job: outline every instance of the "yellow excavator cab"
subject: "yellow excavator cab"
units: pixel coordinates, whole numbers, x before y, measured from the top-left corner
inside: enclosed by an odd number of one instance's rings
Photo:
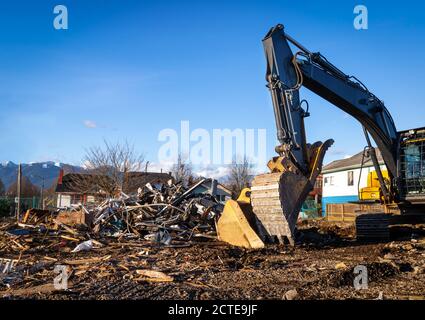
[[[362,201],[384,201],[383,195],[382,192],[376,171],[372,171],[368,173],[367,182],[367,186],[363,188],[360,189],[359,195],[359,199]],[[382,174],[384,179],[389,182],[389,178],[388,171],[386,170],[382,170]]]

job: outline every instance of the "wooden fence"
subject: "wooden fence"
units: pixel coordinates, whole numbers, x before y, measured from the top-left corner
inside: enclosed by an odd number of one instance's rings
[[[384,213],[386,210],[385,206],[378,204],[365,204],[347,203],[337,204],[327,203],[326,206],[326,220],[334,222],[339,222],[354,223],[357,216],[366,212],[371,213]]]

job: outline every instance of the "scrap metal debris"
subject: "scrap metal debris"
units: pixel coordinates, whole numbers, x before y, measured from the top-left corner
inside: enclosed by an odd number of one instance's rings
[[[223,205],[219,203],[211,192],[199,192],[198,187],[209,179],[203,179],[188,189],[181,184],[175,184],[171,180],[166,184],[147,184],[139,188],[136,194],[129,195],[122,193],[114,198],[109,198],[96,205],[75,205],[50,211],[30,209],[17,221],[5,220],[0,226],[0,291],[12,287],[25,287],[30,283],[39,284],[37,277],[55,277],[54,268],[59,262],[58,255],[67,255],[68,259],[62,259],[61,264],[72,266],[70,277],[84,275],[90,266],[97,266],[99,271],[96,277],[103,277],[113,274],[118,270],[131,271],[131,277],[138,281],[161,282],[173,282],[173,277],[159,271],[140,269],[140,264],[133,266],[127,262],[116,262],[110,254],[100,258],[90,258],[91,254],[95,254],[104,249],[113,252],[122,248],[135,248],[140,251],[138,257],[148,257],[150,247],[180,248],[190,246],[195,242],[212,243],[216,239],[215,224],[223,209]],[[47,288],[40,288],[40,292],[56,290],[51,285]],[[82,255],[88,258],[73,259],[69,256]],[[40,260],[40,254],[44,255]]]
[[[0,244],[0,252],[29,252],[40,247],[51,250],[56,249],[73,252],[86,251],[102,245],[102,240],[108,238],[114,238],[120,241],[124,239],[145,240],[161,245],[169,246],[176,242],[189,242],[196,238],[211,239],[216,239],[215,223],[223,209],[223,205],[217,201],[213,195],[208,193],[196,193],[197,188],[209,179],[203,179],[189,188],[184,188],[182,184],[174,184],[171,180],[166,184],[153,185],[149,183],[139,188],[137,194],[131,195],[121,193],[119,197],[106,199],[98,205],[78,205],[53,211],[31,209],[26,212],[20,220],[16,223],[3,226],[0,230],[4,235]]]

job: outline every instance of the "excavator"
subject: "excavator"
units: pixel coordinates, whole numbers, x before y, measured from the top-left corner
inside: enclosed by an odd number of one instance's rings
[[[275,149],[277,155],[267,163],[270,172],[255,176],[250,187],[243,190],[237,200],[227,200],[222,214],[217,223],[218,238],[233,245],[249,248],[263,248],[267,242],[275,242],[295,244],[296,225],[301,207],[321,171],[325,154],[334,141],[330,139],[323,142],[307,143],[304,119],[310,116],[308,101],[300,99],[300,90],[303,86],[353,117],[360,122],[366,141],[365,150],[372,161],[374,168],[374,177],[379,183],[379,195],[376,200],[382,204],[383,212],[377,213],[364,212],[356,217],[356,230],[358,239],[388,239],[390,226],[399,223],[423,223],[425,219],[425,127],[401,131],[397,131],[393,118],[382,101],[354,76],[349,76],[335,66],[320,53],[310,51],[286,33],[283,25],[279,24],[270,29],[262,41],[267,63],[266,76],[267,86],[271,94],[279,144]],[[372,138],[381,153],[387,170],[383,173],[378,162]]]

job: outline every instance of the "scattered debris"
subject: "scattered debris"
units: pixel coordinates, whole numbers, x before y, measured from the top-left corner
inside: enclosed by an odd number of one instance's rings
[[[347,265],[343,262],[341,262],[335,265],[335,269],[339,270],[340,269],[347,269]]]
[[[51,284],[41,285],[42,290],[37,289],[41,283],[31,275],[36,274],[40,277],[44,277],[48,274],[51,280],[57,276],[54,271],[54,265],[71,265],[70,277],[81,277],[89,272],[89,265],[97,268],[96,278],[108,277],[120,270],[124,270],[137,281],[158,282],[172,282],[175,278],[158,271],[140,269],[149,259],[150,247],[185,248],[196,242],[205,243],[214,243],[217,238],[215,229],[216,221],[223,209],[223,205],[210,193],[197,194],[197,188],[209,179],[203,179],[188,189],[180,183],[175,184],[171,180],[165,184],[147,184],[138,188],[137,193],[129,195],[122,193],[114,198],[109,198],[98,204],[86,205],[74,205],[68,208],[61,208],[54,211],[29,209],[18,221],[6,220],[0,224],[0,251],[2,255],[0,262],[0,291],[6,288],[26,286],[33,280],[36,285],[33,290],[20,290],[22,294],[51,291]],[[114,252],[122,249],[127,250],[138,247],[138,252],[133,255],[139,259],[145,259],[135,265],[127,260],[132,258],[126,257],[124,262],[113,259]],[[69,259],[57,258],[61,254],[86,255],[85,259]],[[111,253],[101,258],[92,256],[103,249]]]
[[[299,295],[296,289],[294,289],[287,291],[285,294],[285,299],[288,300],[296,300],[299,296]]]
[[[82,251],[89,251],[93,249],[95,245],[96,246],[102,246],[102,244],[96,241],[92,240],[88,240],[78,245],[70,252],[75,253]]]
[[[162,272],[151,270],[136,270],[136,273],[142,277],[135,279],[136,280],[154,281],[159,282],[171,282],[175,279],[173,277],[169,276]]]
[[[377,244],[357,245],[351,236],[343,237],[347,230],[335,228],[338,233],[326,234],[325,230],[332,229],[327,222],[314,221],[300,223],[300,230],[308,239],[307,244],[292,248],[276,245],[257,250],[235,248],[216,241],[202,241],[198,238],[179,237],[179,232],[167,230],[173,239],[169,245],[157,243],[154,236],[145,241],[145,235],[155,235],[161,228],[156,231],[147,230],[138,236],[122,233],[118,236],[100,236],[87,228],[80,226],[64,228],[60,224],[58,230],[46,230],[41,233],[38,227],[22,235],[10,234],[6,230],[17,230],[15,222],[0,220],[0,247],[5,248],[2,252],[2,258],[16,260],[14,267],[6,274],[0,274],[0,298],[28,297],[34,299],[217,299],[225,300],[240,299],[285,299],[290,300],[321,299],[407,299],[425,296],[425,250],[418,247],[423,239],[414,244],[414,250],[405,251],[401,248],[410,241]],[[353,269],[358,265],[364,265],[368,270],[369,286],[368,290],[354,290],[353,283],[356,276]],[[53,281],[58,275],[54,270],[58,266],[67,266],[69,281],[68,290],[54,290]],[[76,246],[90,240],[102,242],[103,246],[93,244],[94,248],[89,251],[71,252]],[[335,269],[342,262],[347,268]],[[13,240],[24,246],[24,251]],[[61,236],[79,240],[72,241]],[[177,223],[180,229],[183,224]]]
[[[0,219],[0,251],[4,270],[6,258],[13,261],[13,267],[6,273],[0,273],[0,298],[14,299],[24,297],[34,299],[219,299],[223,300],[240,299],[377,299],[407,299],[425,296],[425,240],[419,237],[417,242],[401,241],[391,243],[357,244],[351,233],[353,229],[320,220],[303,221],[298,226],[300,241],[296,248],[274,245],[255,250],[231,247],[215,240],[214,218],[207,217],[213,213],[219,215],[219,209],[204,211],[210,206],[203,206],[200,211],[196,204],[185,221],[181,216],[191,202],[202,204],[205,199],[219,205],[207,195],[192,195],[175,205],[179,210],[170,208],[159,214],[163,207],[153,210],[153,198],[157,197],[160,204],[171,204],[173,192],[166,193],[173,185],[163,187],[155,186],[152,190],[161,192],[153,194],[150,188],[140,188],[138,195],[123,195],[103,206],[66,209],[47,215],[34,224],[17,225],[16,221]],[[355,290],[353,284],[356,274],[353,269],[360,264],[366,267],[370,285],[367,290]],[[93,216],[92,223],[72,224],[57,217],[62,211]],[[58,266],[66,267],[69,283],[66,290],[56,290],[53,281],[59,275],[55,271]],[[145,213],[132,207],[150,205],[151,217],[137,218]],[[88,243],[91,250],[72,252],[79,246]],[[109,217],[94,223],[108,209]],[[175,199],[187,190],[180,187]],[[413,248],[409,250],[404,249],[406,244],[411,244]]]
[[[122,193],[119,197],[106,199],[98,205],[87,206],[81,205],[60,209],[54,212],[34,209],[28,210],[18,223],[12,224],[6,228],[6,234],[7,241],[0,243],[0,250],[7,252],[23,252],[33,249],[38,246],[43,246],[47,248],[69,250],[69,246],[74,245],[73,253],[92,250],[95,239],[115,238],[121,241],[125,238],[130,239],[142,239],[150,241],[159,245],[170,246],[174,242],[189,242],[195,239],[216,239],[215,225],[216,221],[223,209],[223,205],[216,200],[211,194],[195,194],[197,187],[209,179],[203,179],[189,188],[184,188],[182,184],[174,184],[171,180],[166,184],[153,185],[149,183],[139,188],[137,194],[129,195]]]

